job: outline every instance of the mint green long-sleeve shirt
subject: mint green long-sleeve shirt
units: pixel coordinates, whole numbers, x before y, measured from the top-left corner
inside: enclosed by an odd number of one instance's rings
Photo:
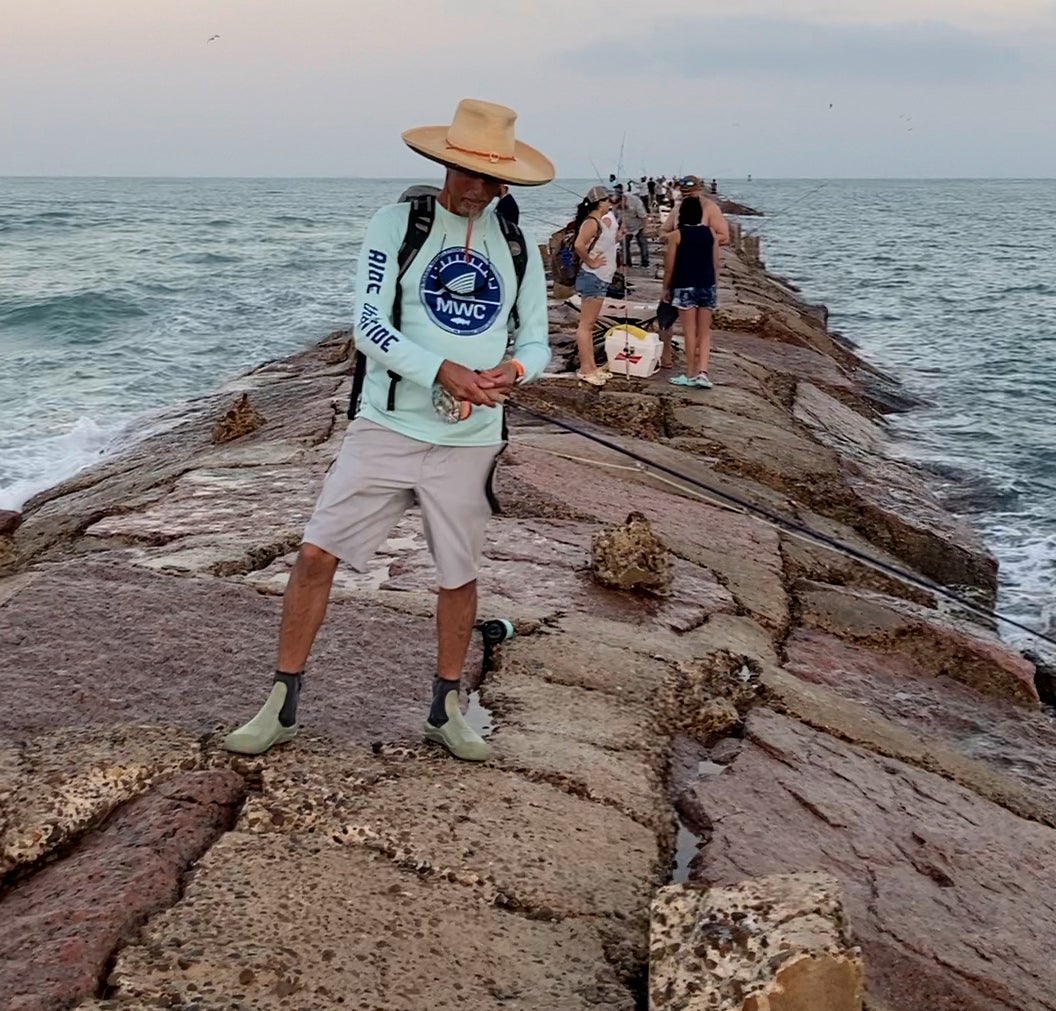
[[[397,257],[406,229],[411,205],[404,203],[380,208],[368,227],[358,265],[355,332],[356,346],[369,359],[360,411],[361,416],[415,439],[439,445],[487,445],[501,443],[501,408],[474,406],[470,417],[453,425],[438,416],[432,404],[432,388],[441,363],[446,359],[476,370],[492,369],[504,359],[508,337],[508,321],[516,300],[519,320],[512,354],[525,368],[524,382],[542,373],[550,359],[545,275],[538,248],[529,245],[527,267],[519,296],[512,256],[494,211],[490,208],[473,221],[468,248],[466,243],[469,221],[437,205],[432,230],[401,280],[401,329],[393,327],[392,312],[398,268]],[[394,410],[387,410],[391,371],[403,377],[396,387]]]

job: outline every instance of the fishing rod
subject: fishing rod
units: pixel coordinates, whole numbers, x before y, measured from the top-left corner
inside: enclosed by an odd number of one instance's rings
[[[549,185],[553,185],[576,198],[577,202],[583,198],[583,195],[560,183],[554,181]]]
[[[771,219],[784,213],[789,209],[823,189],[829,185],[830,180],[825,180],[819,185],[789,203],[777,211],[772,213],[768,213],[766,217]]]
[[[545,217],[538,213],[521,208],[521,218],[527,217],[535,224],[549,229],[551,232],[564,226],[565,222],[561,221],[555,221],[549,217]]]
[[[517,400],[508,400],[507,405],[572,434],[578,435],[635,461],[639,466],[662,472],[757,517],[785,532],[804,538],[869,566],[901,581],[941,596],[955,603],[969,612],[993,622],[1001,622],[1055,647],[1055,638],[991,609],[983,607],[938,583],[869,555],[854,547],[757,504],[660,463],[572,423],[529,407]]]
[[[765,214],[765,218],[769,221],[782,215],[792,207],[807,199],[820,191],[829,185],[830,180],[825,180],[821,184],[800,196],[775,212]],[[762,224],[757,228],[744,228],[744,234],[752,236],[759,235]]]

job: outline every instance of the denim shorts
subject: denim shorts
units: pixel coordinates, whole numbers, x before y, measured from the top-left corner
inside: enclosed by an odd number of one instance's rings
[[[672,291],[672,302],[677,309],[708,308],[713,309],[717,307],[717,293],[716,286],[709,286],[677,288]]]
[[[582,299],[602,299],[606,297],[611,282],[604,281],[595,274],[582,268],[577,275],[575,283],[575,289]]]

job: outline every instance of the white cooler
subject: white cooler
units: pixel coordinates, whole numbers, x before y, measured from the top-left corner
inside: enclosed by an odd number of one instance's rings
[[[647,332],[631,324],[621,324],[612,327],[605,333],[605,349],[610,372],[614,374],[641,377],[650,377],[659,369],[662,347],[658,334]]]

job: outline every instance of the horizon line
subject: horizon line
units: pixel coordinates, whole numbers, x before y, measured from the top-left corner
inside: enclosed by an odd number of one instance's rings
[[[36,174],[14,173],[0,173],[0,180],[114,180],[119,179],[142,180],[203,180],[264,181],[287,180],[347,181],[368,182],[413,181],[434,177],[423,175],[364,176],[350,175],[247,175],[225,174],[160,175],[150,174],[86,174],[50,173]],[[828,176],[818,175],[771,176],[713,176],[718,180],[745,182],[818,181],[916,181],[927,182],[950,181],[1056,181],[1056,176],[1044,175],[994,175],[990,176],[968,175],[941,176],[869,175]],[[555,177],[555,181],[580,181],[597,178],[594,174],[580,176],[571,175]],[[628,176],[627,179],[640,180],[641,176]],[[654,175],[650,178],[665,178]]]

